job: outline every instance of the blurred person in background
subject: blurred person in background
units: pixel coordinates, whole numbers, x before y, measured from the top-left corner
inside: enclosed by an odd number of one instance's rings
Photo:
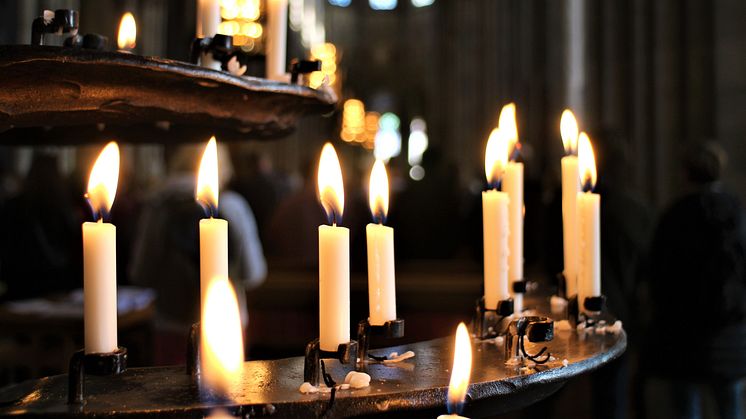
[[[726,190],[720,180],[725,167],[725,152],[716,142],[706,142],[691,147],[685,154],[684,168],[690,191],[662,215],[655,234],[651,256],[650,294],[653,313],[647,341],[651,345],[644,358],[649,362],[648,368],[671,384],[677,418],[703,418],[703,397],[708,394],[714,398],[721,418],[743,418],[743,380],[746,375],[746,223],[743,208],[736,196]]]
[[[195,200],[195,189],[198,164],[203,148],[196,146],[185,146],[166,151],[169,174],[163,185],[148,198],[139,223],[138,232],[135,242],[130,276],[134,284],[155,288],[157,295],[157,329],[155,361],[160,364],[184,362],[184,347],[190,325],[200,319],[199,219],[206,218],[203,210]],[[244,330],[249,321],[246,305],[246,291],[260,285],[266,277],[267,269],[255,219],[249,205],[239,194],[222,188],[231,180],[232,166],[224,146],[218,148],[220,192],[218,216],[228,221],[229,231],[229,275],[237,294]]]

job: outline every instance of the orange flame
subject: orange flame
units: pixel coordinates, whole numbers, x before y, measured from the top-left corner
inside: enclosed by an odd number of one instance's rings
[[[343,181],[340,164],[335,149],[331,143],[326,143],[323,148],[320,158],[317,176],[319,199],[330,221],[335,224],[341,220],[344,208],[344,192]]]
[[[578,126],[577,121],[572,111],[566,108],[561,115],[560,128],[561,137],[566,154],[569,155],[573,154],[577,151],[578,143]]]
[[[514,151],[518,145],[519,138],[516,117],[516,105],[511,102],[511,103],[504,105],[500,113],[498,127],[503,133],[508,141],[509,149],[508,147],[509,158],[513,159]]]
[[[214,136],[207,142],[201,161],[198,174],[197,185],[195,192],[195,197],[198,202],[206,208],[211,217],[217,212],[219,196],[218,159],[216,140]]]
[[[385,165],[382,160],[376,160],[373,166],[370,177],[369,194],[369,203],[371,211],[375,219],[380,222],[383,223],[387,215],[389,203],[389,188],[388,177]]]
[[[137,33],[136,22],[131,12],[126,12],[122,17],[119,28],[117,42],[119,49],[126,50],[135,48],[136,44],[136,35]]]
[[[454,358],[448,392],[448,401],[449,413],[460,413],[460,408],[463,404],[468,390],[472,365],[472,353],[471,342],[468,331],[463,322],[458,325],[455,340],[455,345]]]
[[[595,187],[597,182],[597,172],[593,147],[588,136],[585,132],[581,132],[579,136],[578,149],[578,171],[582,189],[586,192],[592,191]]]
[[[485,155],[485,171],[488,183],[492,186],[496,187],[499,183],[502,177],[508,162],[508,142],[506,137],[499,128],[494,128],[491,132],[487,143]]]
[[[120,155],[117,143],[112,141],[107,144],[101,152],[94,165],[90,173],[86,196],[87,200],[93,211],[95,219],[101,221],[105,215],[110,211],[116,194],[118,181],[120,161]]]

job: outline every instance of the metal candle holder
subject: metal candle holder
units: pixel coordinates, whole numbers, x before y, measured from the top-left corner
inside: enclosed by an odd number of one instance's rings
[[[375,356],[368,353],[370,344],[370,338],[373,336],[382,336],[386,338],[400,338],[404,337],[405,323],[404,319],[398,319],[387,321],[382,325],[371,325],[369,319],[359,321],[357,333],[357,362],[363,364],[369,357],[377,361],[382,361],[386,359],[386,356]]]
[[[196,322],[191,326],[187,344],[186,371],[187,374],[192,376],[196,381],[201,373],[200,357],[201,322]]]
[[[485,306],[484,297],[481,297],[476,304],[474,324],[474,332],[475,336],[481,339],[493,338],[506,333],[508,326],[507,321],[514,312],[514,304],[513,299],[509,298],[505,300],[499,300],[496,309],[487,309]]]
[[[191,46],[190,62],[197,65],[202,54],[211,54],[213,59],[220,62],[222,69],[226,69],[228,61],[232,58],[234,51],[233,40],[233,36],[220,34],[216,34],[212,37],[198,38],[194,39]]]
[[[127,368],[127,349],[124,347],[119,347],[116,351],[108,353],[92,353],[86,354],[84,350],[80,350],[74,353],[70,360],[68,375],[68,404],[83,404],[85,397],[85,375],[96,375],[101,376],[122,374]]]
[[[337,359],[343,364],[350,364],[355,365],[357,361],[358,343],[353,340],[345,343],[339,344],[336,352],[332,351],[327,351],[321,350],[318,338],[306,344],[304,366],[304,381],[316,386],[318,386],[320,371],[324,369],[323,359]],[[327,381],[325,373],[325,381]]]
[[[73,36],[77,35],[79,24],[79,12],[71,9],[59,9],[54,11],[48,10],[44,10],[41,15],[33,20],[32,24],[31,45],[44,45],[44,34],[50,34],[61,35],[69,32]]]
[[[299,81],[299,74],[308,74],[322,69],[322,62],[319,60],[300,60],[296,58],[292,60],[289,67],[291,75],[291,84],[297,84]]]
[[[606,302],[606,296],[602,294],[598,296],[588,297],[584,298],[583,307],[585,310],[581,312],[585,316],[587,323],[592,324],[601,319],[607,315]]]
[[[529,342],[535,343],[540,342],[548,342],[554,339],[554,324],[552,318],[537,316],[527,316],[511,321],[505,341],[505,347],[506,359],[510,359],[514,356],[527,358],[537,364],[543,364],[549,361],[551,354],[546,351],[548,347],[543,347],[540,351],[532,355],[525,350],[525,338],[528,337]]]

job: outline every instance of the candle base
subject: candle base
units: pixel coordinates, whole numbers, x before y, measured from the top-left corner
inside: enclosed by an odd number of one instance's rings
[[[510,298],[498,301],[497,309],[488,309],[485,307],[484,296],[476,302],[475,317],[473,323],[473,330],[474,334],[477,338],[484,339],[492,338],[506,334],[508,328],[510,316],[514,313],[514,301]]]
[[[194,382],[198,385],[198,379],[201,372],[200,359],[201,322],[197,322],[191,325],[187,345],[186,368],[186,373],[192,376]]]
[[[211,54],[212,59],[220,63],[221,69],[225,69],[229,60],[231,59],[235,50],[233,43],[233,36],[229,35],[217,34],[212,37],[198,38],[194,39],[191,46],[190,61],[193,64],[199,64],[200,58],[203,54]]]
[[[584,320],[589,326],[594,324],[601,320],[610,321],[612,324],[616,319],[608,311],[606,304],[606,295],[598,295],[600,296],[585,297],[583,303],[582,309],[581,311],[578,303],[578,321]]]
[[[357,361],[358,344],[355,340],[340,344],[336,352],[332,351],[327,351],[321,350],[319,339],[316,339],[306,344],[304,366],[304,381],[309,383],[314,386],[318,386],[320,373],[323,368],[322,359],[336,359],[345,364],[351,364],[355,365]],[[326,382],[328,377],[324,377]]]
[[[96,375],[101,376],[122,374],[127,368],[127,349],[124,347],[119,347],[116,351],[108,353],[94,353],[86,354],[83,349],[74,353],[70,360],[68,375],[68,404],[83,404],[85,397],[85,375]]]
[[[533,316],[528,316],[519,318],[510,322],[507,335],[505,341],[505,352],[506,360],[515,357],[522,359],[526,358],[537,364],[543,364],[549,361],[551,354],[546,351],[548,347],[545,347],[535,354],[531,355],[525,349],[524,343],[526,336],[531,343],[546,342],[553,340],[554,334],[554,323],[552,319],[547,317]]]
[[[402,338],[404,334],[405,321],[402,319],[398,319],[387,321],[382,325],[371,325],[368,318],[359,322],[357,334],[357,362],[362,366],[369,358],[379,362],[385,360],[387,356],[375,356],[368,353],[369,349],[370,341],[371,336],[382,336],[389,339],[398,338]]]

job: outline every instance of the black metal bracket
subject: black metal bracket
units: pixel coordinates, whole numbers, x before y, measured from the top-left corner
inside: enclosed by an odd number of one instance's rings
[[[31,45],[44,45],[44,34],[52,34],[61,35],[69,32],[73,36],[77,35],[79,24],[79,12],[71,9],[59,9],[54,11],[48,10],[44,10],[41,15],[33,20],[32,24]]]
[[[551,354],[546,351],[548,347],[543,347],[540,351],[532,355],[526,351],[524,343],[526,336],[531,343],[542,342],[547,342],[553,340],[554,334],[554,323],[551,318],[538,316],[525,316],[512,321],[509,326],[507,337],[505,340],[505,350],[507,360],[513,356],[521,357],[522,356],[538,364],[543,364],[549,361]]]
[[[291,75],[291,84],[297,84],[299,81],[299,74],[308,74],[322,69],[322,62],[319,60],[300,60],[296,58],[291,61],[289,68]]]
[[[70,360],[68,375],[68,404],[83,404],[85,397],[85,375],[96,375],[100,376],[113,375],[117,375],[123,373],[127,367],[127,349],[124,347],[119,347],[116,351],[109,353],[94,353],[86,354],[83,349],[74,353]]]
[[[201,322],[196,322],[191,326],[188,338],[187,346],[186,369],[186,373],[196,379],[198,378],[201,372],[200,358]]]
[[[398,319],[387,321],[382,325],[371,325],[368,318],[358,323],[357,336],[357,362],[363,364],[369,358],[379,361],[385,360],[387,356],[374,356],[369,354],[370,338],[373,336],[382,336],[390,339],[403,337],[405,329],[405,321],[402,319]]]
[[[190,61],[193,64],[198,64],[202,54],[211,53],[214,60],[219,61],[223,70],[227,70],[227,64],[232,57],[235,50],[233,43],[233,37],[230,35],[217,34],[212,37],[198,38],[194,39],[191,46]]]
[[[63,46],[68,47],[76,47],[86,49],[102,51],[106,49],[108,42],[108,38],[102,35],[91,33],[80,36],[79,33],[64,40]]]
[[[514,303],[512,299],[502,300],[498,301],[497,309],[488,309],[485,307],[484,296],[476,301],[475,315],[473,328],[476,338],[485,339],[493,338],[506,333],[508,326],[507,322],[514,311]]]
[[[513,281],[512,285],[513,291],[514,293],[525,294],[527,290],[527,281],[524,279],[519,280]]]
[[[355,365],[357,362],[358,343],[354,340],[345,343],[339,344],[336,352],[332,351],[327,351],[321,350],[318,338],[306,344],[304,366],[304,381],[316,386],[319,382],[320,369],[323,365],[322,359],[337,359],[343,364],[350,364]]]

